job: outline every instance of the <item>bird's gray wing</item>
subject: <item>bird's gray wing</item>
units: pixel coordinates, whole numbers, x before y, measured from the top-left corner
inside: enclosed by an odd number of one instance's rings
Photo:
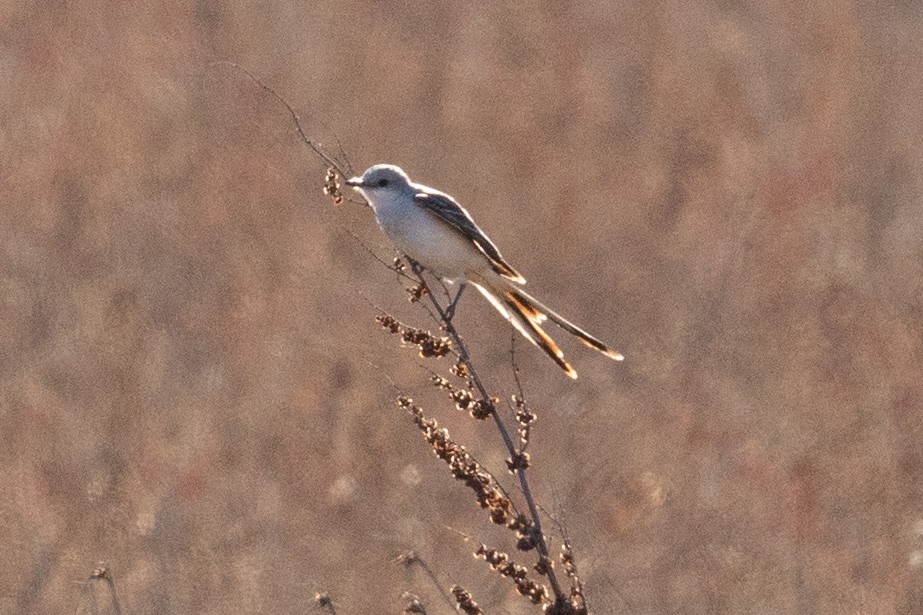
[[[524,284],[525,279],[505,260],[497,248],[481,229],[476,225],[468,212],[449,196],[439,192],[418,192],[414,198],[415,204],[431,213],[454,230],[472,242],[488,259],[496,272],[513,281]]]

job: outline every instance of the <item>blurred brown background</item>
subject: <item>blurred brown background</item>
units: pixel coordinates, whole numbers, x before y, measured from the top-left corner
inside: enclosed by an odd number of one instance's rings
[[[402,591],[418,591],[434,613],[447,612],[422,574],[393,562],[402,549],[415,548],[445,584],[462,583],[490,613],[533,612],[470,553],[482,538],[509,549],[396,408],[386,375],[426,404],[488,463],[502,466],[495,432],[448,409],[429,392],[426,370],[374,324],[375,304],[412,323],[427,324],[394,280],[347,231],[388,259],[392,255],[366,209],[332,206],[320,193],[324,168],[297,139],[286,110],[236,72],[208,64],[224,57],[242,63],[299,107],[313,136],[341,138],[359,170],[385,160],[461,199],[541,297],[626,353],[624,366],[566,342],[581,379],[571,383],[536,350],[517,343],[528,393],[540,417],[533,444],[537,497],[566,523],[598,613],[923,613],[923,10],[919,2],[536,2],[475,8],[473,3],[354,2],[82,2],[0,2],[0,613],[89,612],[80,583],[100,562],[111,569],[125,613],[311,613],[313,592],[328,591],[343,613],[399,612]],[[459,323],[497,387],[509,386],[509,327],[473,293],[463,301]]]

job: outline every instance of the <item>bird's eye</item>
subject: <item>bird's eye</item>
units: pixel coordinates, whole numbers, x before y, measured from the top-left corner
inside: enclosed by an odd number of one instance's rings
[[[382,187],[384,187],[388,185],[388,180],[383,178],[379,180],[378,179],[377,186]]]

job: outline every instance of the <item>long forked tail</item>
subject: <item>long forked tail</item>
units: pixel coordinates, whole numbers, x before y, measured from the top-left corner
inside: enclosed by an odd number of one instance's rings
[[[570,377],[576,379],[577,373],[564,358],[562,352],[551,337],[540,327],[547,318],[577,338],[584,344],[617,361],[622,361],[624,357],[601,341],[564,318],[537,300],[510,281],[500,277],[478,276],[469,280],[512,325],[527,339],[542,350]]]

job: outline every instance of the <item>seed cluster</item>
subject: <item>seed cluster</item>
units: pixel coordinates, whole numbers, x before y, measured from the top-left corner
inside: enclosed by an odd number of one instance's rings
[[[320,607],[332,610],[333,608],[333,601],[327,593],[323,592],[318,592],[314,594],[314,602]]]
[[[327,171],[324,182],[323,189],[324,194],[331,197],[334,205],[340,205],[344,199],[341,189],[340,178],[339,174],[335,168],[331,167]]]
[[[516,586],[517,592],[524,596],[528,597],[533,604],[548,603],[548,591],[545,586],[527,578],[528,572],[526,568],[511,561],[508,554],[488,547],[482,543],[475,553],[476,557],[483,559],[499,574],[512,580]]]
[[[578,575],[574,556],[572,548],[569,542],[565,539],[561,547],[560,560],[566,575],[571,580],[570,605],[573,609],[572,613],[575,615],[586,615],[587,611],[586,601],[583,589],[583,585]]]
[[[472,417],[479,420],[483,420],[491,416],[496,408],[497,399],[475,399],[471,389],[462,389],[454,386],[444,377],[437,375],[433,375],[431,380],[436,387],[446,391],[458,410],[464,411],[468,411]]]
[[[467,615],[484,615],[484,613],[473,599],[471,594],[460,586],[456,585],[451,588],[451,592],[457,603],[457,609],[463,612]]]
[[[520,450],[523,452],[528,445],[531,428],[537,419],[537,415],[529,409],[526,405],[525,399],[520,395],[513,395],[512,400],[516,417],[520,442]]]
[[[402,396],[398,398],[398,405],[410,413],[414,422],[420,430],[436,456],[446,462],[454,478],[461,481],[473,491],[480,506],[488,511],[491,521],[498,525],[503,525],[521,535],[530,534],[532,526],[524,515],[518,514],[513,503],[500,487],[495,478],[469,454],[464,446],[455,442],[445,428],[439,428],[437,421],[426,416],[421,408],[410,397]]]
[[[511,473],[526,469],[531,466],[531,458],[530,453],[518,451],[506,459],[506,463],[508,468]]]
[[[421,358],[435,357],[440,358],[452,352],[452,341],[447,337],[436,337],[427,331],[404,325],[388,314],[375,316],[378,323],[392,334],[400,334],[402,342],[407,345],[417,346]]]
[[[409,300],[412,303],[417,303],[430,292],[428,286],[423,282],[422,282],[404,290],[410,295]]]
[[[427,612],[422,602],[418,596],[409,592],[405,592],[401,597],[405,605],[402,611],[402,615],[426,615]]]
[[[469,379],[469,371],[467,365],[461,361],[457,361],[450,369],[451,374],[460,378],[467,380]]]

